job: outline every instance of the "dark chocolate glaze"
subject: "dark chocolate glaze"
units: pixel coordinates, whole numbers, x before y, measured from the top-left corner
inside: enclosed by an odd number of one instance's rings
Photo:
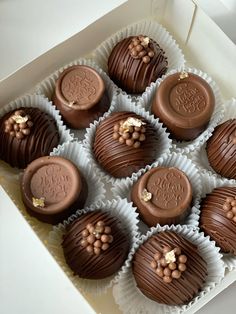
[[[201,205],[200,228],[215,241],[217,245],[221,248],[222,252],[227,253],[231,253],[236,255],[236,224],[233,220],[226,217],[226,213],[223,209],[223,206],[227,197],[236,197],[236,187],[219,187],[221,188],[216,188],[203,199],[202,200]]]
[[[45,156],[37,159],[28,165],[23,174],[21,182],[21,187],[22,199],[29,214],[44,222],[52,224],[56,224],[62,221],[78,209],[83,208],[88,194],[88,189],[86,181],[82,174],[72,162],[64,158],[60,157]],[[33,203],[33,197],[39,199],[44,197],[45,203],[45,207],[35,207]]]
[[[161,83],[156,92],[151,109],[152,113],[162,121],[168,129],[172,136],[174,138],[178,140],[185,140],[187,141],[192,140],[199,136],[206,128],[209,122],[215,106],[215,98],[212,90],[209,84],[199,76],[191,73],[187,73],[187,77],[180,79],[181,73],[175,73],[165,78]]]
[[[0,158],[11,165],[12,167],[25,168],[30,162],[39,157],[47,155],[59,144],[59,135],[56,123],[54,119],[51,116],[37,108],[19,108],[19,110],[24,110],[25,113],[30,115],[31,119],[33,123],[30,134],[19,140],[15,137],[11,136],[4,131],[4,122],[13,114],[15,110],[6,114],[5,116],[0,119]]]
[[[127,235],[123,231],[121,222],[116,218],[107,213],[102,212],[99,210],[94,212],[88,213],[80,217],[71,224],[68,227],[62,243],[65,258],[68,265],[73,270],[74,274],[82,278],[91,279],[103,279],[116,273],[123,264],[127,257],[130,245]],[[83,247],[80,243],[82,239],[82,232],[89,223],[95,224],[100,220],[104,221],[105,225],[111,227],[111,234],[113,237],[113,241],[107,250],[102,252],[98,255],[92,253],[88,253],[85,247]]]
[[[149,238],[145,243],[140,246],[134,256],[133,263],[133,274],[138,287],[145,296],[159,303],[171,305],[178,305],[185,304],[191,301],[201,289],[206,279],[207,273],[207,264],[199,254],[196,246],[183,237],[173,232],[169,232],[162,232]],[[153,268],[151,268],[150,264],[156,251],[167,245],[171,247],[180,247],[182,251],[187,257],[186,270],[181,275],[180,279],[173,279],[171,283],[165,283],[162,278],[158,276]]]
[[[142,117],[132,112],[116,112],[106,118],[98,125],[95,136],[93,150],[95,157],[104,170],[113,176],[119,178],[131,176],[133,172],[137,172],[138,170],[155,161],[156,157],[156,152],[155,148],[158,140],[155,129],[153,128],[151,124]],[[139,148],[130,147],[125,144],[121,144],[118,140],[113,139],[113,128],[115,124],[122,120],[125,120],[130,117],[134,117],[148,123],[145,125],[146,131],[145,135],[146,139]]]
[[[91,67],[80,65],[75,65],[64,70],[60,75],[56,83],[55,92],[53,96],[53,102],[60,111],[65,123],[70,127],[76,129],[82,129],[90,126],[89,124],[96,120],[108,110],[110,106],[110,101],[103,81],[99,74]],[[70,106],[71,101],[75,103]]]
[[[158,223],[162,225],[167,224],[176,224],[186,217],[189,211],[192,198],[192,187],[186,175],[180,170],[176,168],[158,167],[150,170],[139,178],[132,188],[131,193],[131,198],[134,204],[137,208],[141,218],[149,227],[155,226]],[[145,189],[152,194],[152,198],[147,201],[143,200],[143,192]]]
[[[109,57],[108,62],[108,72],[110,77],[117,85],[128,93],[135,94],[144,92],[147,86],[148,86],[153,82],[166,73],[168,64],[167,59],[164,52],[160,47],[155,41],[151,40],[151,47],[154,52],[154,56],[149,63],[145,63],[140,59],[136,59],[131,56],[128,48],[132,40],[133,36],[124,39],[117,44],[113,49]]]
[[[211,138],[207,142],[206,150],[209,162],[212,168],[218,173],[224,177],[231,179],[236,179],[236,145],[234,142],[234,138],[236,138],[236,119],[231,119],[216,127]]]

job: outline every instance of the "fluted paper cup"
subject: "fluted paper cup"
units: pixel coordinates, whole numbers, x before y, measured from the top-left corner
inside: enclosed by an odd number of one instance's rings
[[[127,26],[121,30],[111,36],[95,49],[93,56],[97,64],[107,73],[108,73],[107,65],[109,56],[110,56],[112,50],[118,42],[130,36],[136,36],[141,34],[149,37],[156,41],[164,51],[168,61],[168,68],[167,72],[175,68],[183,67],[185,63],[185,59],[183,54],[181,50],[176,42],[166,29],[154,20],[152,19],[146,19]]]
[[[156,131],[157,143],[157,147],[155,147],[157,152],[156,161],[164,154],[170,152],[171,146],[172,141],[169,139],[169,135],[166,130],[163,126],[158,120],[151,116],[142,108],[134,104],[130,98],[126,95],[120,94],[117,98],[116,104],[112,112],[128,111],[133,112],[145,118],[153,127]],[[86,152],[91,163],[92,167],[98,171],[100,177],[102,177],[108,182],[113,183],[121,181],[127,178],[116,178],[106,172],[97,162],[93,153],[93,145],[95,137],[96,130],[99,125],[109,114],[105,114],[103,117],[91,124],[85,135],[84,147],[85,145]]]
[[[74,275],[72,271],[66,263],[61,245],[63,237],[66,231],[66,227],[76,219],[82,215],[86,213],[98,210],[101,210],[108,213],[112,216],[117,217],[121,221],[123,228],[124,232],[128,235],[130,243],[130,250],[132,250],[137,240],[138,231],[137,225],[138,221],[137,218],[137,214],[132,206],[132,204],[123,199],[118,199],[110,201],[102,202],[98,202],[85,209],[77,211],[76,215],[72,215],[67,221],[64,221],[64,223],[54,227],[52,232],[50,232],[48,242],[48,246],[49,250],[59,264],[65,272],[76,287],[80,290],[85,293],[91,293],[97,295],[104,293],[115,283],[117,282],[127,262],[129,255],[120,270],[112,276],[104,279],[98,280],[92,280],[80,278]]]
[[[117,87],[115,85],[107,75],[100,67],[95,64],[93,60],[89,59],[80,58],[62,67],[50,75],[41,82],[35,87],[35,92],[40,95],[44,95],[46,97],[51,100],[53,96],[56,82],[60,74],[66,69],[74,65],[85,65],[90,67],[96,70],[102,78],[105,84],[108,95],[110,102],[110,107],[108,111],[109,112],[112,110],[116,102]],[[81,140],[85,137],[84,136],[86,129],[80,130],[73,129],[72,132],[74,133],[75,137]]]
[[[210,292],[216,285],[220,283],[224,276],[225,271],[225,267],[222,260],[222,256],[219,252],[219,248],[215,247],[215,243],[209,240],[209,237],[205,237],[203,233],[199,233],[197,229],[187,226],[182,226],[178,225],[176,226],[168,226],[152,228],[146,235],[142,236],[135,246],[130,255],[130,257],[123,271],[118,283],[113,288],[113,293],[116,303],[118,304],[121,311],[126,314],[139,314],[144,313],[149,314],[158,313],[182,313],[201,300],[201,298]],[[170,231],[175,232],[184,237],[198,247],[198,252],[207,263],[207,277],[202,289],[195,298],[186,305],[176,306],[171,306],[160,304],[147,298],[141,292],[137,287],[132,271],[132,258],[139,246],[141,245],[149,238],[153,235],[162,231]]]

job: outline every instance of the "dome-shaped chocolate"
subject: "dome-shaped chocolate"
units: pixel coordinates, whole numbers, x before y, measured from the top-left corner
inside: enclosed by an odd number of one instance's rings
[[[121,222],[116,218],[107,213],[98,210],[98,211],[87,213],[80,217],[67,227],[67,231],[64,237],[62,245],[66,262],[76,275],[82,278],[91,279],[103,279],[116,273],[123,264],[127,257],[130,245],[128,237],[123,231]]]
[[[207,264],[199,254],[196,246],[180,235],[174,232],[165,231],[152,236],[138,248],[134,256],[133,263],[133,274],[138,287],[145,296],[159,303],[170,305],[179,305],[187,303],[192,300],[201,289],[205,281],[207,274]]]
[[[168,63],[164,52],[156,42],[147,36],[138,35],[140,36],[131,36],[120,41],[113,49],[108,60],[108,72],[110,77],[117,85],[128,93],[135,94],[144,92],[147,86],[166,73]]]
[[[155,161],[156,157],[156,145],[158,140],[157,138],[156,131],[150,123],[142,117],[132,112],[127,112],[117,112],[112,114],[103,120],[97,127],[93,148],[94,155],[98,162],[102,167],[106,171],[113,176],[118,178],[130,176],[133,172],[137,172],[138,170]]]
[[[0,119],[0,158],[11,165],[12,167],[25,168],[30,162],[39,157],[47,155],[59,144],[59,135],[56,123],[54,119],[51,116],[37,108],[21,108],[10,112]]]
[[[236,187],[219,187],[221,188],[216,188],[210,193],[202,200],[201,205],[200,228],[215,241],[217,245],[221,248],[223,253],[231,253],[236,255]]]
[[[206,149],[207,154],[209,162],[212,168],[219,174],[224,177],[231,179],[236,179],[236,119],[231,119],[216,127],[213,134],[207,142]]]

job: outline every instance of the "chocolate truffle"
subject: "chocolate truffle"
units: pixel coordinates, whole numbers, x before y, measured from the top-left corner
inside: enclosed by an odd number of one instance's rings
[[[0,119],[0,158],[11,165],[12,167],[25,168],[30,162],[39,157],[47,155],[59,144],[59,135],[56,123],[54,119],[51,116],[37,108],[21,108],[10,112]]]
[[[236,179],[236,119],[231,119],[216,127],[213,134],[207,142],[206,149],[207,154],[210,166],[219,174],[224,177],[231,179]]]
[[[137,172],[138,170],[155,161],[156,157],[156,153],[155,146],[158,140],[157,141],[156,131],[150,123],[142,117],[132,112],[127,112],[116,112],[105,118],[97,127],[93,148],[94,155],[98,162],[108,173],[117,178],[131,176],[133,172]]]
[[[60,75],[56,83],[55,92],[53,98],[53,102],[59,110],[64,120],[69,127],[76,129],[82,129],[88,127],[90,123],[102,116],[110,107],[110,103],[103,79],[101,77],[93,68],[82,65],[74,65],[64,70]]]
[[[121,268],[127,257],[130,245],[128,237],[123,230],[121,222],[116,218],[105,212],[98,210],[97,211],[88,213],[80,217],[67,227],[67,231],[64,237],[62,245],[66,262],[76,275],[82,278],[91,279],[102,279],[110,276],[116,273]]]
[[[217,245],[221,248],[222,252],[227,253],[231,253],[236,255],[236,187],[220,187],[216,188],[204,198],[201,203],[200,228],[215,241]]]
[[[83,176],[77,167],[70,161],[61,157],[52,157],[46,156],[37,159],[27,166],[23,174],[21,185],[22,200],[29,214],[44,222],[54,224],[58,223],[66,218],[78,209],[83,208],[88,193],[87,184]]]
[[[183,140],[187,141],[192,140],[199,136],[206,128],[209,122],[215,106],[215,98],[212,90],[209,84],[199,76],[191,73],[183,72],[179,72],[166,77],[161,83],[156,92],[151,110],[153,114],[161,120],[165,124],[174,139],[179,140]]]
[[[153,82],[166,73],[168,63],[164,52],[156,42],[147,36],[140,35],[138,36],[131,36],[120,41],[113,49],[108,60],[108,72],[110,77],[117,85],[128,93],[133,94],[138,94],[144,92],[147,86],[148,86]]]
[[[134,256],[133,261],[133,273],[137,286],[145,296],[159,303],[170,305],[181,305],[190,302],[202,288],[207,276],[207,264],[199,254],[197,247],[186,239],[175,232],[165,231],[167,232],[161,232],[151,237],[139,247]]]
[[[157,224],[176,224],[186,217],[189,211],[192,198],[192,187],[186,175],[179,169],[172,167],[171,168],[165,167],[158,167],[150,170],[140,177],[138,181],[133,185],[131,192],[131,198],[134,204],[137,208],[141,218],[149,227],[155,226]]]

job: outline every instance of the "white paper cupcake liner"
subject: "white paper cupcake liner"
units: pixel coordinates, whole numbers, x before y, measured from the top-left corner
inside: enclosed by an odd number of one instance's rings
[[[215,97],[215,107],[209,123],[206,129],[195,139],[191,141],[178,141],[173,139],[173,148],[176,152],[187,153],[194,151],[198,147],[202,146],[209,138],[217,125],[223,118],[224,114],[224,107],[222,98],[219,87],[217,85],[209,75],[205,73],[198,69],[185,67],[181,67],[171,71],[156,82],[151,85],[143,95],[142,99],[139,99],[138,104],[145,108],[147,110],[151,111],[151,107],[156,91],[160,85],[163,80],[170,75],[184,70],[185,71],[199,76],[207,82],[211,87]]]
[[[46,78],[35,87],[35,92],[38,94],[43,95],[49,99],[51,100],[55,89],[55,85],[58,78],[61,73],[66,69],[71,66],[76,65],[85,65],[94,68],[99,74],[102,78],[105,84],[108,94],[110,101],[110,107],[108,111],[109,112],[112,110],[116,102],[117,87],[115,85],[103,70],[96,65],[93,60],[80,58],[80,59],[74,61],[62,67],[58,70],[56,71]],[[86,131],[85,129],[81,130],[72,129],[73,134],[74,133],[75,137],[81,140],[84,138],[84,135]]]
[[[166,154],[161,157],[158,162],[146,167],[146,169],[141,171],[137,174],[135,174],[130,178],[125,181],[115,183],[111,190],[112,190],[114,197],[128,198],[126,199],[131,202],[131,191],[132,187],[138,180],[141,176],[152,168],[164,166],[169,167],[175,167],[183,171],[187,176],[192,186],[193,192],[193,199],[189,215],[180,223],[192,226],[198,226],[199,210],[199,198],[202,192],[201,176],[200,175],[197,168],[192,161],[185,156],[177,153],[173,153],[171,154]],[[141,233],[146,233],[149,227],[142,222],[141,221],[139,225]]]
[[[108,59],[110,55],[112,50],[117,43],[123,39],[128,37],[142,34],[148,36],[158,43],[164,51],[168,61],[168,68],[167,73],[172,69],[184,66],[185,60],[184,56],[181,50],[176,42],[165,28],[163,27],[154,20],[148,19],[129,25],[111,36],[95,49],[93,56],[98,65],[108,74],[107,65]]]
[[[172,142],[169,138],[169,135],[166,130],[160,122],[148,113],[142,108],[136,105],[132,102],[131,98],[125,95],[121,94],[117,95],[116,104],[112,111],[112,112],[127,111],[134,112],[149,121],[156,131],[156,135],[158,140],[156,150],[157,148],[157,152],[156,161],[164,154],[170,152]],[[108,182],[113,183],[121,181],[126,180],[126,178],[116,178],[106,172],[102,168],[95,159],[92,149],[96,131],[97,126],[110,114],[106,114],[101,118],[90,125],[85,135],[84,147],[85,147],[87,155],[90,160],[92,167],[98,171],[100,177],[104,178]]]
[[[80,278],[74,275],[72,271],[66,263],[64,258],[62,246],[61,246],[63,234],[65,234],[66,226],[80,216],[85,213],[93,211],[100,209],[104,212],[108,212],[112,216],[117,217],[122,223],[123,228],[125,232],[129,237],[130,241],[130,250],[132,250],[137,240],[138,232],[137,224],[138,222],[137,218],[137,214],[132,206],[132,204],[123,199],[118,199],[110,201],[102,202],[98,202],[82,210],[77,211],[76,215],[72,215],[67,221],[64,221],[64,223],[54,227],[52,232],[50,232],[48,242],[48,246],[49,250],[59,264],[65,272],[76,287],[80,290],[85,293],[90,293],[98,295],[107,291],[112,285],[118,281],[123,270],[128,261],[129,255],[120,270],[114,275],[104,279],[98,280],[92,280]]]
[[[221,258],[222,256],[219,252],[219,248],[215,247],[215,243],[209,240],[209,237],[205,237],[203,233],[199,233],[197,229],[187,226],[168,226],[152,228],[147,234],[141,237],[139,241],[135,244],[135,248],[131,252],[129,261],[123,271],[119,282],[113,288],[113,293],[116,303],[118,304],[121,311],[126,314],[151,314],[156,313],[160,314],[169,313],[182,313],[187,310],[213,289],[216,285],[220,283],[224,276],[225,270],[224,264]],[[132,257],[139,246],[155,233],[161,232],[162,231],[172,231],[179,234],[197,246],[200,254],[207,263],[207,278],[200,293],[191,301],[187,305],[177,306],[171,306],[160,304],[149,299],[141,293],[141,292],[137,287],[131,268],[132,262]]]
[[[54,118],[55,122],[56,122],[60,138],[60,140],[59,144],[62,144],[73,140],[73,136],[63,123],[59,112],[52,104],[48,99],[43,96],[39,95],[25,95],[11,102],[2,108],[0,110],[0,118],[9,112],[17,109],[21,107],[32,107],[37,108],[45,112]]]
[[[232,187],[236,187],[236,180],[230,180],[223,178],[219,178],[218,176],[209,174],[210,173],[203,173],[201,174],[202,180],[202,190],[200,202],[201,202],[201,199],[205,197],[205,196],[213,191],[213,189],[220,187],[228,186]],[[235,256],[231,254],[223,254],[223,260],[226,266],[229,270],[236,269],[236,256]],[[199,210],[198,219],[197,217],[198,225],[197,225],[199,228],[200,215],[201,211],[200,204],[199,205]]]
[[[203,145],[199,147],[194,151],[192,153],[192,158],[193,160],[201,171],[205,173],[208,173],[216,175],[220,178],[223,178],[217,173],[216,173],[209,163],[206,151],[206,143],[203,144]],[[224,103],[224,114],[222,120],[217,124],[219,125],[226,121],[230,119],[235,119],[236,117],[236,109],[235,111],[236,105],[236,99],[232,98],[234,99],[229,100]],[[212,133],[211,131],[211,133],[208,139],[211,137]]]
[[[84,149],[81,143],[75,141],[73,142],[66,143],[53,150],[53,152],[49,155],[54,156],[58,156],[63,157],[70,160],[76,165],[83,175],[87,183],[88,187],[88,196],[84,206],[89,206],[89,205],[105,198],[105,188],[103,182],[100,181],[96,172],[91,166]]]

